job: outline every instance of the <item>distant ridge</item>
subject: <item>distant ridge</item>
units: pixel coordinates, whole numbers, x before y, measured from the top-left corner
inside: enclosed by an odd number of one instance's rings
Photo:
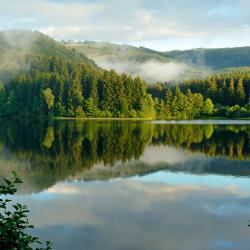
[[[250,46],[241,47],[223,48],[198,48],[187,50],[177,50],[162,52],[147,48],[142,46],[137,48],[133,46],[127,45],[121,45],[115,44],[108,42],[104,42],[84,41],[82,42],[68,42],[67,45],[71,47],[78,45],[77,50],[82,53],[90,57],[90,58],[94,55],[100,55],[112,58],[118,55],[121,60],[127,60],[132,59],[136,61],[143,62],[147,60],[158,60],[164,62],[176,61],[190,64],[198,66],[203,66],[215,70],[226,68],[239,67],[250,67]]]

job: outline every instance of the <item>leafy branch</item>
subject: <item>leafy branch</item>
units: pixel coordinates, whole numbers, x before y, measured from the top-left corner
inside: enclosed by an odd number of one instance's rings
[[[2,180],[4,181],[3,185],[0,185],[0,249],[27,250],[34,250],[32,249],[41,250],[48,250],[52,249],[52,244],[50,241],[46,241],[45,248],[41,247],[37,247],[42,245],[38,237],[34,237],[28,234],[27,230],[35,227],[29,223],[28,215],[29,211],[26,205],[19,204],[21,203],[12,204],[12,200],[7,197],[10,195],[14,195],[17,191],[16,185],[23,183],[17,176],[13,170],[14,180],[12,181],[5,178]],[[31,246],[38,246],[34,247]]]

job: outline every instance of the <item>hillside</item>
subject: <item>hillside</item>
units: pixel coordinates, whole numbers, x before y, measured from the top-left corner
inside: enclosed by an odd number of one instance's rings
[[[216,70],[225,68],[240,67],[245,67],[250,66],[250,47],[239,47],[237,48],[231,48],[209,49],[197,49],[182,51],[172,51],[164,53],[167,57],[187,63],[191,63],[196,65],[200,65],[206,67]]]
[[[102,44],[87,42],[79,44],[58,42],[38,32],[20,31],[0,32],[0,54],[1,58],[0,67],[0,91],[0,117],[7,118],[39,118],[68,117],[83,118],[87,117],[112,118],[180,119],[196,119],[213,115],[242,118],[249,117],[250,112],[249,105],[250,91],[248,67],[231,68],[215,71],[202,79],[202,75],[208,74],[207,69],[196,67],[192,64],[188,64],[176,59],[164,58],[161,53],[152,51],[148,49],[114,45],[106,43]],[[109,63],[110,68],[115,68],[118,73],[113,70],[107,71],[100,68],[90,59],[86,58],[92,53],[100,56],[105,63]],[[149,86],[137,75],[154,84]],[[85,48],[89,51],[88,55],[80,51]],[[174,81],[180,83],[180,88],[173,85]],[[124,74],[117,74],[121,72],[129,72],[132,76]],[[158,80],[164,84],[155,84]],[[98,65],[105,67],[95,60]]]
[[[60,57],[66,60],[80,60],[86,63],[96,67],[93,61],[90,60],[86,57],[77,53],[73,50],[68,48],[62,44],[49,37],[48,36],[36,31],[12,30],[14,31],[6,31],[0,32],[0,79],[4,81],[4,82],[10,80],[15,74],[21,70],[29,69],[32,60],[40,56],[48,56],[52,57],[55,56]]]
[[[230,68],[245,67],[250,66],[250,47],[229,48],[217,49],[197,49],[181,51],[160,52],[142,47],[139,48],[127,45],[120,45],[109,43],[87,41],[80,43],[68,42],[64,43],[69,47],[72,48],[96,62],[101,67],[108,69],[114,69],[120,73],[125,72],[134,75],[139,75],[149,82],[163,81],[179,81],[205,77],[214,71]]]
[[[198,65],[194,65],[190,63],[185,63],[178,59],[174,59],[165,55],[164,53],[152,50],[142,47],[139,48],[127,45],[119,45],[106,42],[100,42],[86,41],[78,43],[70,42],[63,42],[67,47],[75,49],[78,52],[93,60],[97,65],[105,69],[113,69],[120,73],[126,73],[130,74],[134,77],[138,75],[148,82],[154,82],[177,81],[205,77],[210,71],[207,69]]]
[[[129,76],[120,75],[113,71],[105,71],[97,67],[95,63],[83,55],[55,40],[38,32],[24,31],[10,31],[0,33],[1,37],[0,42],[0,55],[2,59],[0,66],[0,117],[10,117],[45,118],[53,116],[62,116],[82,118],[85,117],[114,117],[147,118],[154,117],[154,103],[152,97],[146,93],[146,83],[139,78],[134,79]]]
[[[134,62],[143,63],[150,60],[154,60],[166,63],[172,61],[172,59],[159,52],[141,47],[139,48],[133,46],[127,45],[120,45],[107,42],[84,41],[79,43],[69,42],[64,42],[67,47],[74,48],[76,51],[81,52],[85,55],[90,58],[104,58],[108,59],[112,62],[116,62],[118,60],[122,62]]]

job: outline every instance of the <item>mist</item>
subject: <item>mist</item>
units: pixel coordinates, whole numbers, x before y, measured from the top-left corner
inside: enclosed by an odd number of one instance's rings
[[[167,62],[165,63],[153,60],[150,60],[143,63],[132,61],[125,62],[120,60],[115,59],[111,60],[104,57],[96,57],[92,58],[98,66],[107,70],[111,70],[112,69],[119,73],[125,73],[129,74],[133,77],[139,76],[147,82],[149,83],[160,82],[177,82],[182,80],[186,80],[203,77],[206,73],[206,69],[198,69],[193,66],[180,62]]]
[[[26,59],[27,55],[31,54],[34,47],[34,45],[39,38],[40,34],[39,32],[33,32],[21,30],[13,30],[9,31],[2,31],[0,34],[0,51],[1,55],[0,68],[0,80],[4,82],[5,84],[9,82],[20,70],[26,70],[30,68]]]

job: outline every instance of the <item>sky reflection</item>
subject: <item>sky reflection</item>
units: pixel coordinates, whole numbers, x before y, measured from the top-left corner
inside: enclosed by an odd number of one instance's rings
[[[238,181],[231,183],[233,178],[218,177],[210,175],[202,177],[191,183],[191,179],[195,180],[196,177],[189,174],[177,174],[160,172],[156,174],[124,180],[115,180],[107,182],[96,181],[87,183],[82,181],[70,182],[61,182],[50,188],[38,194],[17,196],[15,199],[28,205],[31,211],[31,219],[37,228],[36,233],[44,239],[51,239],[55,245],[55,249],[163,249],[249,249],[250,241],[249,236],[250,232],[247,226],[247,222],[250,217],[250,192],[238,185]],[[220,178],[215,181],[221,181],[221,185],[213,186],[212,178]],[[170,177],[171,181],[161,181],[166,177]]]

